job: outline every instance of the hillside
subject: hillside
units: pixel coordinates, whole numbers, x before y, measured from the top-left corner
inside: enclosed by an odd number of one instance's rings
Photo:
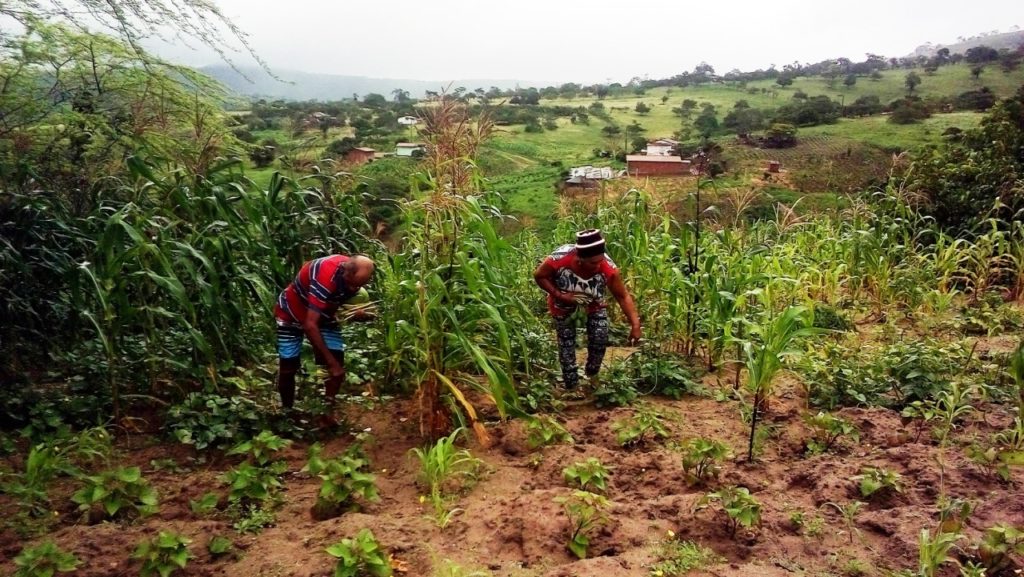
[[[1010,32],[973,37],[953,44],[934,44],[930,43],[917,47],[911,56],[933,56],[940,48],[948,48],[951,54],[964,53],[971,48],[979,46],[988,46],[997,50],[1004,49],[1013,50],[1024,43],[1024,31],[1018,30]]]
[[[388,96],[396,89],[407,90],[412,98],[422,98],[427,91],[438,91],[451,87],[463,86],[472,89],[479,87],[488,88],[495,86],[503,90],[518,87],[542,86],[546,83],[508,79],[459,79],[447,81],[426,81],[406,79],[392,79],[311,73],[287,69],[273,69],[279,79],[275,79],[259,68],[244,68],[234,69],[227,65],[210,65],[199,70],[219,81],[236,93],[247,96],[301,101],[310,100],[338,100],[351,97],[354,93],[362,96],[373,92]]]

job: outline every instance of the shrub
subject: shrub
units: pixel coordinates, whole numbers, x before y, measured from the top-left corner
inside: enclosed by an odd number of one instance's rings
[[[335,577],[391,577],[392,569],[387,555],[373,534],[369,529],[364,528],[359,531],[354,539],[347,538],[327,548],[326,552],[337,559],[334,572]]]
[[[172,406],[167,412],[165,426],[181,443],[192,445],[199,450],[209,447],[218,448],[233,443],[237,443],[239,438],[248,438],[265,428],[261,408],[253,401],[242,396],[224,397],[214,394],[191,393],[180,404]]]
[[[859,481],[859,488],[861,495],[865,498],[871,498],[874,496],[880,496],[885,497],[897,493],[902,493],[902,486],[901,477],[898,473],[882,468],[868,467],[863,469],[860,475],[853,478]]]
[[[750,494],[748,488],[729,486],[714,492],[708,493],[698,501],[696,509],[700,510],[707,507],[710,503],[715,502],[719,503],[728,518],[731,533],[734,537],[739,527],[752,528],[760,523],[761,504]]]
[[[191,539],[177,533],[165,531],[160,531],[156,537],[139,545],[133,554],[133,558],[142,560],[141,577],[150,577],[154,575],[166,577],[186,567],[189,560],[192,556],[188,548]]]
[[[569,520],[570,536],[566,547],[580,559],[586,558],[590,540],[595,531],[609,522],[607,511],[611,503],[603,496],[588,492],[579,490],[566,497],[560,497],[555,500],[563,505],[566,515]]]
[[[348,455],[343,455],[335,459],[323,460],[320,456],[323,447],[318,443],[310,447],[310,459],[304,470],[319,477],[323,481],[314,507],[315,517],[322,518],[337,516],[344,509],[355,506],[357,497],[370,501],[379,501],[374,475],[369,472],[370,466],[368,460]]]
[[[563,469],[563,477],[568,484],[581,490],[595,492],[603,492],[607,490],[607,478],[609,471],[598,459],[592,457],[584,461],[575,463],[572,465]]]
[[[145,516],[155,513],[158,509],[158,500],[157,493],[142,476],[139,467],[127,467],[104,472],[98,475],[83,477],[84,486],[73,495],[72,499],[86,515],[92,518],[94,514],[111,519],[135,514]],[[95,511],[98,506],[99,512]]]
[[[570,433],[556,420],[550,416],[545,415],[530,419],[527,424],[527,444],[531,449],[535,449],[555,444],[572,444],[574,440]]]
[[[663,416],[651,408],[646,407],[637,410],[631,418],[614,422],[612,428],[616,433],[617,442],[624,447],[631,448],[642,446],[651,437],[666,438],[670,435],[664,423]]]
[[[694,485],[702,484],[713,478],[717,478],[720,472],[720,462],[731,457],[732,453],[728,446],[714,439],[699,438],[688,441],[683,447],[682,464],[687,482]]]
[[[681,541],[671,538],[660,543],[657,552],[657,561],[651,567],[650,576],[655,577],[680,577],[688,574],[692,571],[698,570],[725,561],[712,550],[691,541]]]
[[[12,577],[50,577],[58,572],[74,572],[80,562],[74,555],[64,551],[51,541],[47,541],[39,545],[32,547],[26,547],[13,559],[16,569]]]
[[[807,453],[812,454],[819,454],[828,452],[841,437],[851,438],[855,443],[859,441],[859,431],[853,424],[848,421],[827,413],[820,412],[815,415],[809,415],[804,417],[805,422],[812,428],[812,438],[807,441]]]

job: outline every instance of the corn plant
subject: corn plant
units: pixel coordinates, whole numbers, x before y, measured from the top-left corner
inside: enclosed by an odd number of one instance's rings
[[[12,496],[18,502],[20,511],[32,518],[42,518],[50,512],[49,485],[60,474],[71,474],[76,471],[67,460],[65,456],[55,448],[41,444],[31,448],[25,460],[23,472],[11,474],[0,485],[4,492]]]
[[[132,556],[133,558],[142,560],[142,565],[140,573],[141,577],[150,577],[156,575],[166,577],[186,568],[189,560],[193,557],[187,546],[193,541],[189,538],[174,532],[166,531],[160,531],[158,535],[152,539],[139,544]]]
[[[567,548],[580,559],[586,558],[591,538],[595,531],[609,523],[608,510],[611,504],[605,497],[585,491],[577,490],[568,496],[556,498],[556,502],[562,503],[566,515],[569,521],[569,539],[567,543]]]
[[[731,449],[727,445],[713,439],[697,438],[689,440],[682,448],[682,465],[687,482],[693,485],[703,484],[712,479],[717,479],[721,468],[721,462],[732,457]]]
[[[718,503],[726,514],[731,535],[735,536],[739,527],[742,526],[748,529],[760,524],[761,516],[761,505],[757,499],[751,495],[748,489],[744,487],[727,486],[716,491],[705,494],[696,504],[695,510],[701,510],[708,507],[712,503]]]
[[[327,548],[326,552],[337,560],[334,570],[334,577],[389,577],[393,574],[389,558],[373,534],[371,530],[364,528],[359,531],[354,538],[346,538]]]
[[[112,518],[135,515],[144,516],[154,514],[158,509],[158,499],[156,491],[142,476],[139,467],[129,467],[106,471],[94,476],[87,476],[82,479],[83,485],[71,498],[86,515],[92,517],[94,513],[102,518]]]
[[[577,462],[570,466],[563,469],[563,477],[570,486],[586,491],[601,493],[607,491],[607,479],[610,471],[596,458],[590,457],[585,461]]]
[[[13,560],[16,568],[12,577],[51,577],[56,573],[66,573],[75,571],[80,561],[72,554],[64,551],[51,541],[46,541],[41,544],[33,547],[25,547]]]
[[[472,456],[468,449],[456,449],[455,440],[462,430],[458,429],[425,449],[415,448],[411,452],[419,459],[421,467],[419,477],[420,482],[427,486],[430,492],[429,496],[434,509],[436,523],[443,528],[458,510],[448,510],[448,504],[453,495],[471,486],[475,482],[483,462]]]
[[[856,444],[859,440],[859,431],[853,424],[846,420],[824,412],[820,412],[815,415],[806,415],[803,420],[812,428],[813,434],[812,438],[807,441],[807,452],[813,455],[827,453],[840,438],[848,437]]]
[[[927,528],[922,528],[919,537],[919,554],[918,573],[919,577],[934,577],[939,569],[949,558],[949,552],[962,537],[960,533],[952,533],[938,532],[933,538]]]
[[[781,370],[784,358],[800,353],[794,346],[799,339],[820,332],[810,326],[807,308],[794,306],[786,309],[773,319],[761,325],[752,327],[751,331],[758,341],[749,341],[744,344],[745,363],[748,376],[746,387],[753,395],[753,405],[748,450],[748,461],[752,461],[754,456],[754,443],[758,414],[767,408],[772,391],[772,383],[776,375]]]
[[[572,444],[574,440],[570,433],[557,420],[550,416],[545,415],[528,419],[526,427],[527,433],[527,444],[531,449],[535,449],[555,444]]]
[[[1010,372],[1014,380],[1017,390],[1018,417],[1017,418],[1018,423],[1024,423],[1024,341],[1022,341],[1010,358]]]

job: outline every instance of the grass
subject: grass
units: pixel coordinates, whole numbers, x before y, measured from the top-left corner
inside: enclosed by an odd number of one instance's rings
[[[899,125],[888,122],[888,116],[875,116],[860,118],[843,118],[836,124],[803,128],[799,130],[798,136],[820,136],[853,140],[877,146],[889,150],[911,150],[938,142],[944,130],[951,127],[955,127],[966,130],[977,126],[985,114],[972,112],[955,112],[957,113],[937,114],[919,124]]]

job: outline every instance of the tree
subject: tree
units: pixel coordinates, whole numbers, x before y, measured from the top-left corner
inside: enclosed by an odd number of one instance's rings
[[[999,51],[988,46],[981,45],[970,48],[964,53],[964,58],[968,63],[975,64],[981,64],[995,61],[999,59]]]
[[[765,133],[764,146],[768,148],[785,148],[795,146],[797,142],[796,136],[797,128],[793,125],[781,123],[773,123]]]
[[[396,88],[390,93],[393,95],[395,103],[403,104],[408,102],[411,100],[410,95],[408,91],[401,88]]]
[[[984,70],[984,65],[979,64],[971,66],[970,71],[971,76],[973,82],[979,82],[980,76]]]
[[[652,109],[647,104],[640,100],[635,107],[635,111],[639,114],[647,114]]]
[[[852,88],[856,84],[857,80],[856,75],[852,74],[848,74],[844,80],[844,86],[848,88]]]
[[[907,87],[908,93],[913,93],[915,89],[921,82],[921,78],[914,72],[909,72],[905,77],[905,86]]]
[[[1024,206],[1024,192],[1020,185],[1020,175],[1024,173],[1024,87],[1013,96],[1000,102],[987,113],[978,128],[963,131],[959,138],[947,139],[942,146],[925,152],[916,160],[914,171],[907,176],[906,185],[910,192],[927,195],[928,203],[922,209],[942,227],[955,232],[966,232],[978,225],[988,223],[990,217],[1010,223]]]
[[[872,81],[876,81],[876,82],[882,79],[883,77],[882,73],[877,70],[873,70],[869,77]]]
[[[168,31],[199,42],[215,51],[222,60],[235,67],[228,53],[234,49],[224,45],[225,36],[232,37],[265,70],[270,70],[263,60],[251,47],[244,32],[222,13],[215,3],[207,0],[65,0],[61,2],[42,0],[5,0],[0,6],[0,17],[8,17],[30,29],[39,22],[66,23],[79,30],[85,30],[97,24],[129,46],[138,58],[148,60],[152,58],[139,46],[139,40],[148,37],[168,38]],[[5,31],[0,27],[0,41],[7,39]]]
[[[930,109],[917,97],[908,96],[908,97],[895,101],[890,104],[891,113],[887,121],[894,124],[909,124],[916,123],[931,116]]]
[[[787,75],[781,75],[775,79],[775,83],[781,87],[787,87],[793,84],[793,78]]]
[[[363,97],[363,105],[369,108],[373,108],[378,109],[387,107],[387,101],[383,95],[375,93],[369,93]]]
[[[250,151],[249,156],[256,168],[264,168],[272,164],[276,157],[276,152],[279,145],[272,139],[265,139],[260,145],[256,146]]]

